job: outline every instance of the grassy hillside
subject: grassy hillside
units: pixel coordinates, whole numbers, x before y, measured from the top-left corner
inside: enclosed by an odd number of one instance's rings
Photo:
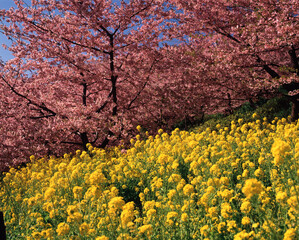
[[[183,121],[175,126],[182,129],[194,131],[204,129],[208,127],[215,131],[217,123],[223,126],[229,127],[232,121],[236,121],[241,118],[242,118],[244,122],[248,122],[252,121],[252,114],[255,113],[259,116],[265,117],[270,121],[274,120],[274,118],[286,118],[290,115],[291,111],[291,106],[289,100],[284,97],[269,99],[261,99],[253,105],[246,103],[237,109],[234,110],[233,113],[228,115],[222,114],[207,115],[202,119],[195,120],[193,124],[190,124],[185,128]]]
[[[130,149],[123,149],[121,146],[105,150],[95,148],[89,145],[87,151],[78,151],[74,154],[65,154],[62,158],[36,159],[32,156],[30,164],[18,170],[12,169],[5,176],[0,186],[0,210],[5,213],[8,239],[146,239],[236,239],[297,239],[299,231],[298,213],[299,169],[299,122],[291,123],[286,116],[288,112],[283,109],[284,99],[277,99],[266,103],[254,110],[245,105],[230,116],[210,116],[203,124],[184,131],[177,129],[168,134],[160,130],[156,136],[148,136],[143,131],[132,140]]]

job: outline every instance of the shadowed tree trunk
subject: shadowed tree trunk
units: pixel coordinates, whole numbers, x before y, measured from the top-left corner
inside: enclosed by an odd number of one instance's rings
[[[291,115],[292,121],[299,119],[299,94],[297,94],[293,96],[288,96],[287,94],[288,99],[292,102],[292,106]],[[293,83],[283,84],[281,87],[282,92],[288,91],[286,92],[293,91],[299,89],[299,83],[297,82],[291,82]]]
[[[299,94],[296,95],[291,97],[292,107],[291,118],[292,116],[292,121],[299,119]],[[294,73],[295,71],[298,77],[299,75],[299,67],[298,58],[296,54],[296,50],[298,50],[298,48],[296,49],[293,44],[289,53],[289,54],[291,58],[292,65],[294,69]],[[299,89],[299,83],[297,82],[295,83],[293,83],[292,86],[291,91]]]
[[[291,102],[293,103],[292,105],[292,109],[291,113],[292,121],[294,121],[298,119],[299,119],[299,99],[295,99]]]
[[[291,118],[293,122],[294,121],[298,119],[299,119],[299,94],[297,94],[293,96],[288,95],[287,93],[291,91],[298,90],[299,88],[299,82],[292,82],[290,83],[282,84],[282,85],[279,90],[289,99],[292,104]],[[296,54],[296,50],[298,50],[298,48],[296,49],[292,44],[291,48],[288,53],[289,53],[293,69],[292,72],[295,72],[298,77],[299,75],[299,69],[298,58]],[[271,77],[279,79],[281,76],[272,69],[267,65],[265,64],[263,67],[264,69]],[[258,62],[261,62],[261,60],[258,56]]]
[[[0,239],[2,240],[6,240],[6,228],[4,223],[4,219],[3,212],[0,212]]]

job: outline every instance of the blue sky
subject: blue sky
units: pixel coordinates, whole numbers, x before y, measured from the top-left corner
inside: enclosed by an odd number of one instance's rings
[[[9,42],[6,37],[2,34],[0,32],[0,58],[5,61],[6,61],[12,58],[13,57],[10,52],[4,49],[3,50],[2,44],[9,44]],[[9,9],[11,7],[15,6],[13,0],[0,0],[0,9]]]
[[[14,1],[12,0],[1,0],[0,3],[0,9],[8,9],[13,6],[15,6],[14,3]]]
[[[13,57],[10,51],[6,50],[2,47],[2,44],[7,44],[9,47],[10,43],[10,42],[5,35],[2,34],[0,30],[0,59],[3,59],[1,60],[6,61],[13,58]],[[8,9],[11,7],[15,7],[14,0],[0,0],[0,9]],[[120,1],[118,0],[114,0],[115,3],[119,4]],[[174,40],[173,43],[175,43],[178,41]]]

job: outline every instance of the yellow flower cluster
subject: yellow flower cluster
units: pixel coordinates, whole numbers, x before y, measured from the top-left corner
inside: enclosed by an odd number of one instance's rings
[[[60,158],[51,157],[38,159],[31,157],[31,163],[24,168],[10,170],[0,183],[0,211],[4,212],[8,235],[13,239],[91,239],[102,240],[117,239],[232,239],[236,240],[247,239],[274,239],[295,240],[298,235],[299,194],[299,122],[289,123],[287,119],[276,119],[269,123],[266,118],[260,119],[255,113],[253,122],[246,123],[241,119],[231,122],[231,126],[222,128],[219,123],[215,131],[199,128],[190,132],[177,129],[168,134],[161,129],[155,137],[143,134],[142,127],[138,126],[139,135],[131,141],[132,146],[124,151],[121,146],[104,150],[87,145],[88,151],[78,151],[73,154],[66,154]]]
[[[275,139],[274,143],[272,146],[271,151],[274,158],[274,160],[273,161],[275,166],[278,166],[282,164],[283,163],[285,158],[290,154],[291,149],[290,145],[286,142],[280,139]]]
[[[260,194],[263,190],[263,184],[255,178],[251,179],[248,179],[246,180],[243,188],[242,187],[242,191],[247,198],[249,198],[256,194],[256,195]]]

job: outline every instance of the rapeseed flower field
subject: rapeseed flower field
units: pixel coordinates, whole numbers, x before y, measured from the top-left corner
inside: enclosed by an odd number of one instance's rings
[[[5,174],[0,186],[0,211],[4,212],[7,229],[8,239],[94,239],[98,240],[155,239],[203,239],[232,239],[236,240],[247,239],[274,239],[293,240],[298,239],[299,187],[298,181],[299,171],[299,122],[291,122],[285,118],[269,121],[254,114],[251,122],[244,123],[242,119],[231,122],[229,127],[216,126],[216,130],[198,128],[192,131],[181,131],[177,128],[169,134],[160,129],[156,136],[150,136],[138,126],[140,134],[131,140],[131,148],[125,149],[120,146],[105,150],[88,145],[88,151],[78,151],[73,154],[66,154],[60,158],[53,157],[36,159],[32,155],[31,162],[26,167],[11,170]]]

